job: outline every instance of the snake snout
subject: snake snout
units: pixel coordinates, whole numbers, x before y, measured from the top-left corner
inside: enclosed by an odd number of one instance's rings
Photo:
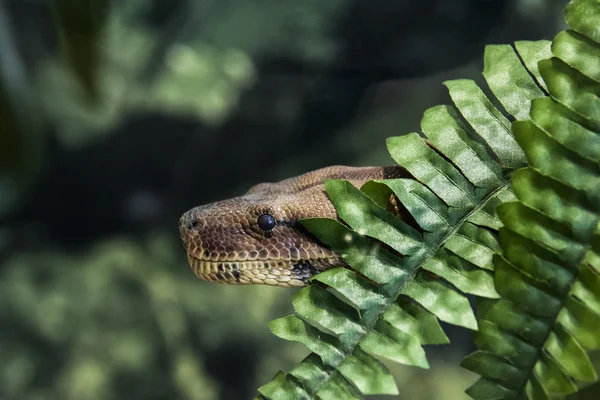
[[[190,211],[186,211],[181,217],[179,221],[179,225],[180,231],[183,235],[184,230],[192,230],[197,224],[197,219],[196,219],[192,216]]]
[[[182,215],[179,220],[179,232],[185,248],[189,251],[189,246],[193,243],[194,231],[198,224],[198,219],[196,215],[190,210]]]

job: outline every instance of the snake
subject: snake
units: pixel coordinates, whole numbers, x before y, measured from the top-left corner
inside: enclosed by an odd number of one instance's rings
[[[358,187],[370,180],[410,177],[408,171],[399,166],[386,166],[354,167],[337,165],[319,169],[277,182],[261,183],[251,187],[246,193],[240,196],[195,207],[184,213],[179,220],[179,230],[190,266],[198,277],[209,282],[232,284],[260,284],[284,287],[302,287],[310,284],[309,280],[317,274],[333,267],[347,266],[341,256],[322,243],[299,223],[300,219],[320,217],[340,220],[327,194],[324,183],[325,179],[343,179]],[[388,208],[398,206],[391,195]]]

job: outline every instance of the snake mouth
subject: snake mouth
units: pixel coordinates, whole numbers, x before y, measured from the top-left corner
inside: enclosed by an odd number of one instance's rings
[[[337,259],[328,260],[324,259],[314,260],[264,260],[256,261],[252,260],[238,261],[215,261],[199,259],[188,253],[188,260],[191,268],[198,277],[209,282],[229,284],[261,284],[284,287],[303,287],[309,284],[309,279],[323,270],[339,263]]]

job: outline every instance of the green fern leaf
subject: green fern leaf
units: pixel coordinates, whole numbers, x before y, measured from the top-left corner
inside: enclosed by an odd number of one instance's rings
[[[287,374],[280,373],[274,380],[258,390],[267,399],[302,398],[331,398],[336,389],[353,399],[357,394],[396,394],[397,390],[389,373],[376,358],[380,357],[408,365],[429,368],[423,345],[449,342],[437,320],[477,330],[477,322],[465,294],[473,294],[487,298],[499,298],[493,284],[493,255],[500,250],[497,230],[502,226],[495,209],[497,205],[515,198],[509,187],[510,175],[514,169],[525,165],[525,156],[512,135],[509,122],[472,81],[461,80],[446,83],[457,107],[439,106],[426,111],[422,124],[423,133],[437,147],[435,152],[417,133],[388,139],[388,149],[393,159],[408,170],[415,178],[371,181],[359,189],[344,181],[326,181],[326,188],[342,222],[317,218],[302,221],[303,225],[344,258],[351,268],[336,268],[317,275],[312,280],[323,285],[313,285],[298,292],[293,299],[295,314],[273,321],[270,326],[273,333],[285,339],[302,342],[315,352]],[[487,62],[504,62],[503,69],[520,78],[526,100],[543,93],[512,48],[494,47],[487,51]],[[413,218],[417,225],[407,224],[385,209],[392,192]],[[497,79],[497,71],[489,66],[487,79]],[[509,101],[514,88],[497,94]],[[505,56],[509,50],[513,52],[513,57]],[[526,102],[520,98],[514,104]]]
[[[600,349],[600,131],[600,37],[597,23],[600,19],[600,3],[592,0],[573,1],[566,9],[566,18],[574,30],[559,33],[552,42],[552,58],[539,62],[539,72],[546,83],[551,97],[532,100],[531,120],[514,122],[512,129],[529,163],[529,167],[513,173],[512,187],[518,200],[498,206],[498,214],[504,226],[500,230],[501,254],[494,255],[495,285],[503,299],[485,302],[478,313],[480,330],[476,339],[479,350],[464,360],[463,366],[483,376],[467,392],[475,399],[518,399],[547,399],[553,396],[565,396],[578,390],[578,383],[598,381],[598,376],[586,352]]]

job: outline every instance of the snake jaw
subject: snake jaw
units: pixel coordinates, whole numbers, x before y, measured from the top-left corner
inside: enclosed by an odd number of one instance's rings
[[[279,260],[241,261],[215,261],[199,259],[188,253],[188,261],[195,274],[200,278],[209,282],[241,285],[246,284],[261,284],[284,287],[301,287],[309,285],[309,279],[325,269],[344,264],[339,258],[327,259],[303,260]]]

